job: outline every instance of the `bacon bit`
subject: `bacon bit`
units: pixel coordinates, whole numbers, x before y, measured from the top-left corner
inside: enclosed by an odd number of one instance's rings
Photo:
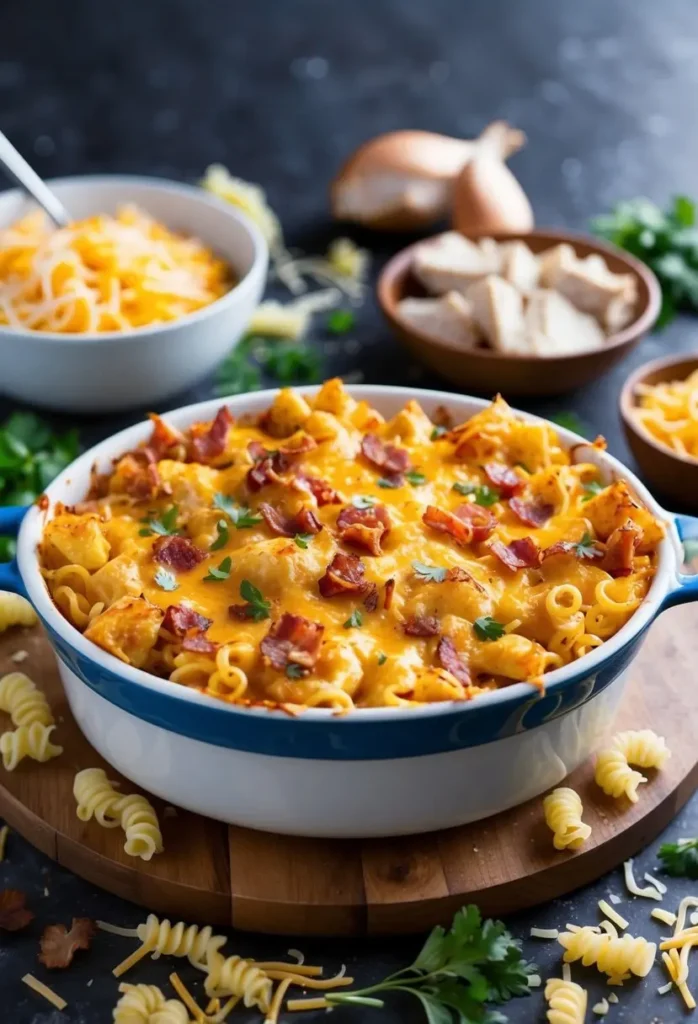
[[[464,569],[460,567],[450,567],[447,572],[444,581],[447,582],[467,582],[480,592],[484,593],[485,589],[473,576]]]
[[[436,426],[442,427],[449,431],[453,426],[453,417],[448,408],[443,405],[439,405],[434,411],[430,418],[432,423]]]
[[[365,568],[360,558],[354,555],[338,552],[328,566],[324,575],[319,581],[319,590],[321,595],[327,599],[341,594],[358,593],[363,593],[367,587],[367,583],[364,578]]]
[[[384,597],[384,609],[389,610],[391,606],[395,588],[395,578],[390,578],[385,582]]]
[[[373,466],[382,471],[389,480],[395,484],[401,483],[403,474],[410,469],[411,464],[409,454],[406,450],[384,443],[376,434],[366,434],[363,438],[361,444],[361,451],[363,455]]]
[[[206,552],[195,546],[190,539],[176,535],[172,536],[159,537],[153,545],[153,557],[156,562],[182,572],[191,570],[206,558]]]
[[[184,637],[182,641],[182,649],[186,651],[198,653],[209,654],[215,653],[218,648],[218,644],[206,637],[203,632],[195,632]]]
[[[145,501],[156,497],[161,491],[161,482],[155,457],[148,449],[139,449],[126,454],[120,459],[117,465],[117,472],[122,484],[124,492],[138,501]],[[161,493],[166,493],[163,487]]]
[[[316,663],[325,626],[300,616],[284,612],[280,619],[272,624],[268,633],[261,642],[260,648],[263,655],[277,671],[284,671],[290,663],[298,665],[309,672]]]
[[[213,620],[207,618],[188,607],[183,605],[169,605],[160,628],[178,637],[184,636],[189,630],[204,631],[211,625]]]
[[[316,500],[318,507],[322,507],[331,504],[340,504],[344,501],[340,494],[321,479],[298,472],[295,477],[294,484],[298,489],[309,491]]]
[[[437,648],[437,656],[442,667],[457,679],[461,683],[466,686],[470,685],[471,679],[469,671],[465,663],[459,654],[452,640],[448,637],[444,636],[439,641]]]
[[[40,963],[50,969],[59,968],[66,968],[71,964],[74,954],[78,949],[88,950],[96,931],[96,927],[93,921],[87,918],[73,918],[69,932],[63,924],[48,925],[44,930],[40,942],[41,951],[38,957]]]
[[[474,540],[474,530],[471,522],[467,522],[458,515],[443,510],[435,506],[429,505],[421,518],[425,524],[435,530],[448,534],[461,546],[466,546]],[[459,510],[466,506],[459,506]]]
[[[286,537],[293,537],[300,533],[316,534],[322,530],[322,525],[315,515],[310,509],[303,507],[299,512],[292,516],[287,515],[266,503],[261,503],[258,510],[273,533]]]
[[[378,605],[378,586],[374,583],[370,583],[367,588],[367,592],[363,602],[364,606],[368,612],[372,612],[376,610]]]
[[[280,473],[285,472],[288,467],[284,458],[278,452],[273,455],[269,455],[255,462],[254,466],[247,472],[246,483],[250,491],[257,492],[268,484],[283,483]]]
[[[25,907],[26,896],[22,891],[9,889],[0,891],[0,930],[13,932],[25,928],[34,918],[35,914]]]
[[[41,494],[36,498],[34,503],[40,511],[45,511],[49,508],[50,502],[49,496],[45,494]]]
[[[193,461],[207,463],[222,455],[225,450],[229,434],[234,424],[234,419],[227,406],[222,406],[218,411],[210,427],[200,434],[193,432],[190,441],[190,453]]]
[[[92,501],[106,497],[109,493],[109,487],[111,478],[111,474],[98,472],[96,464],[91,467],[90,474],[90,486],[86,498]]]
[[[615,529],[608,539],[605,553],[598,566],[615,578],[624,577],[632,573],[635,552],[642,540],[643,532],[641,528],[631,520],[627,520],[625,524]]]
[[[274,451],[268,450],[265,447],[261,442],[254,440],[247,444],[247,451],[254,462],[258,462],[266,457],[274,454]]]
[[[417,637],[432,637],[438,635],[440,630],[439,620],[435,617],[429,616],[416,615],[411,617],[404,623],[403,628],[406,635]]]
[[[475,503],[463,503],[454,510],[454,515],[461,520],[471,525],[472,529],[472,539],[475,544],[485,540],[491,535],[497,524],[497,519],[491,511]]]
[[[527,501],[518,497],[512,497],[509,503],[510,508],[521,522],[532,527],[541,527],[550,519],[554,512],[554,507],[538,498]]]
[[[341,540],[345,543],[363,548],[373,555],[380,555],[382,551],[381,544],[382,538],[390,532],[391,522],[388,511],[381,503],[369,508],[357,508],[353,506],[349,506],[343,509],[338,516],[337,523]]]
[[[517,474],[515,470],[502,463],[496,462],[489,462],[484,465],[484,470],[487,477],[491,484],[497,488],[504,499],[509,498],[521,491],[525,485],[525,481]]]
[[[507,545],[495,539],[490,546],[490,550],[505,566],[513,571],[523,568],[531,568],[540,564],[541,558],[541,552],[533,537],[524,537]]]
[[[152,453],[156,460],[162,459],[170,449],[177,445],[185,445],[185,439],[183,435],[155,413],[150,413],[149,417],[153,425],[153,431],[145,447]]]

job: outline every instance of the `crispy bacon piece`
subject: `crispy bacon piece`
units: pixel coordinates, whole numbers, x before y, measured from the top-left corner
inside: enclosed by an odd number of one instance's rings
[[[85,499],[92,502],[105,497],[109,494],[109,486],[111,478],[111,474],[107,473],[100,473],[96,465],[92,465],[90,472],[90,486]]]
[[[495,539],[490,546],[490,550],[505,566],[513,571],[523,568],[531,568],[540,564],[541,558],[541,551],[533,538],[525,537],[514,541],[507,545]]]
[[[327,599],[342,594],[363,593],[368,585],[364,578],[365,568],[360,558],[354,555],[338,552],[328,566],[324,575],[319,581],[320,594]]]
[[[629,519],[626,523],[612,532],[606,544],[606,550],[599,564],[600,568],[604,570],[615,578],[624,577],[632,573],[635,552],[642,540],[643,532],[641,528]]]
[[[429,505],[422,517],[424,523],[437,531],[447,533],[461,546],[466,546],[473,542],[479,542],[489,537],[496,525],[497,521],[493,514],[486,509],[475,504],[463,503],[457,507],[453,513],[441,509],[435,506]]]
[[[541,527],[550,519],[554,512],[554,507],[539,498],[535,498],[527,501],[519,497],[512,497],[509,502],[509,507],[521,522],[532,527]]]
[[[227,406],[222,406],[218,411],[210,427],[201,433],[196,433],[193,429],[190,441],[190,454],[193,461],[207,463],[222,455],[225,450],[229,434],[234,424],[234,419]]]
[[[471,679],[469,671],[465,663],[462,658],[458,653],[453,641],[449,637],[445,636],[440,638],[437,648],[437,656],[442,667],[456,678],[461,683],[466,686],[470,685]]]
[[[300,616],[285,612],[280,619],[272,624],[268,633],[261,642],[260,648],[263,655],[277,671],[284,671],[289,664],[299,665],[306,672],[311,670],[316,663],[325,626]]]
[[[248,444],[248,452],[254,461],[253,467],[247,472],[247,484],[250,490],[257,491],[268,484],[273,483],[283,483],[282,475],[288,471],[297,457],[317,447],[315,440],[309,435],[303,434],[290,443],[282,446],[275,450],[267,450],[259,441],[253,441]]]
[[[9,931],[17,931],[27,926],[35,917],[34,913],[25,906],[26,897],[24,892],[11,889],[5,889],[0,892],[0,930]]]
[[[329,504],[341,504],[343,499],[339,493],[322,480],[316,477],[308,476],[301,472],[297,472],[295,479],[295,483],[298,489],[310,491],[316,501],[319,508]]]
[[[453,428],[453,416],[448,408],[443,405],[439,405],[430,416],[431,420],[434,425],[449,430]]]
[[[196,546],[190,539],[176,535],[170,536],[158,537],[153,546],[153,557],[156,562],[181,572],[190,571],[206,558],[206,553]]]
[[[403,628],[406,635],[417,637],[432,637],[438,635],[440,628],[438,618],[431,616],[416,615],[411,617],[404,623]]]
[[[544,561],[551,557],[559,555],[570,555],[580,559],[593,560],[603,557],[603,550],[594,544],[588,554],[586,548],[580,549],[580,542],[561,540],[555,542],[541,552],[541,560]]]
[[[515,470],[499,462],[489,462],[484,465],[484,470],[487,477],[491,484],[499,490],[501,497],[505,498],[509,498],[518,493],[522,490],[525,484],[524,480],[517,474]]]
[[[218,648],[218,644],[206,637],[203,632],[194,632],[194,633],[186,635],[182,641],[182,649],[186,651],[198,653],[209,654],[215,653]]]
[[[461,567],[452,567],[448,569],[445,578],[445,582],[467,582],[480,592],[484,593],[485,589],[471,574]]]
[[[145,447],[152,453],[156,460],[163,459],[170,449],[176,446],[185,444],[185,439],[183,435],[155,413],[150,413],[149,417],[153,425],[152,433]]]
[[[357,508],[353,506],[348,506],[341,511],[337,520],[337,525],[341,540],[347,544],[363,548],[371,554],[376,556],[382,553],[381,542],[383,537],[389,533],[391,526],[390,516],[385,506],[378,504],[369,508]]]
[[[40,942],[41,951],[38,957],[39,961],[49,969],[58,968],[66,968],[71,964],[74,954],[78,949],[87,950],[90,946],[97,929],[95,923],[89,918],[73,918],[69,932],[63,924],[47,925],[43,932]]]
[[[364,597],[363,604],[367,611],[372,612],[376,610],[378,605],[378,588],[376,583],[368,583],[366,590],[366,596]]]
[[[161,628],[166,631],[178,637],[184,636],[189,630],[204,631],[211,625],[213,620],[207,618],[188,607],[183,605],[171,605],[167,607]]]
[[[272,532],[278,535],[291,538],[301,533],[316,534],[322,530],[322,525],[313,512],[309,509],[304,507],[297,513],[291,516],[267,503],[260,503],[259,511]]]
[[[395,588],[395,578],[391,578],[386,581],[384,591],[384,609],[389,610],[391,606]]]
[[[411,466],[409,454],[406,450],[383,442],[376,434],[366,434],[363,438],[361,444],[361,451],[363,455],[373,466],[382,471],[385,476],[395,484],[401,483],[403,474],[409,470]]]
[[[486,540],[497,526],[497,520],[494,514],[486,508],[475,503],[463,503],[454,510],[454,515],[463,521],[470,524],[472,528],[472,541],[476,543]]]
[[[118,462],[117,472],[125,493],[139,501],[144,501],[155,498],[161,491],[161,481],[155,457],[149,449],[145,448],[135,450],[124,455]]]

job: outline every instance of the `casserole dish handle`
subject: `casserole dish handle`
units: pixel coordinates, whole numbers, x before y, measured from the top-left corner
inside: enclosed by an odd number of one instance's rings
[[[19,572],[16,559],[6,562],[0,562],[0,590],[9,591],[26,597],[26,591]],[[17,536],[24,516],[31,506],[10,506],[0,508],[0,536],[5,535]]]
[[[666,608],[692,601],[698,601],[698,572],[692,574],[678,573],[678,585],[665,596],[662,608]],[[694,541],[698,550],[698,518],[692,516],[677,514],[674,518],[681,541]]]

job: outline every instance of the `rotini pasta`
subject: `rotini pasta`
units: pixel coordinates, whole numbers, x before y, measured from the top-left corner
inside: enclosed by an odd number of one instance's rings
[[[638,977],[645,977],[653,965],[657,947],[655,943],[650,943],[643,936],[636,937],[626,934],[620,937],[606,932],[597,932],[592,927],[586,926],[574,931],[565,931],[559,935],[558,940],[565,950],[563,957],[566,963],[581,960],[584,966],[594,965],[603,973],[607,974],[613,983],[620,983],[632,974]]]
[[[101,826],[109,828],[121,826],[126,836],[124,848],[128,855],[137,856],[146,861],[163,849],[162,836],[155,810],[146,798],[138,794],[121,795],[108,779],[103,769],[89,768],[77,773],[74,780],[73,793],[77,803],[77,816],[82,821],[88,821],[94,816]]]
[[[626,731],[615,735],[612,744],[622,750],[629,764],[644,768],[662,769],[671,755],[664,738],[649,729],[644,730]]]
[[[108,779],[104,770],[99,768],[87,768],[77,773],[74,779],[73,788],[73,794],[77,803],[76,815],[82,821],[87,823],[93,816],[101,826],[107,828],[119,827],[120,820],[115,808],[119,798],[119,794]]]
[[[38,618],[32,606],[26,599],[19,595],[2,591],[0,595],[0,633],[16,625],[30,627],[37,624]]]
[[[544,799],[543,804],[546,822],[554,834],[553,843],[556,849],[578,849],[591,834],[591,827],[582,822],[583,806],[579,796],[572,788],[562,787],[556,789]]]
[[[645,768],[662,768],[671,754],[664,739],[650,730],[639,730],[620,733],[613,737],[609,746],[598,754],[595,772],[595,780],[606,794],[616,798],[625,795],[632,802],[638,802],[637,787],[648,780],[643,775],[629,767],[633,764]]]
[[[35,722],[28,726],[24,725],[14,730],[3,733],[0,737],[0,750],[3,760],[3,766],[6,771],[13,771],[26,756],[38,762],[44,763],[63,753],[63,748],[52,743],[50,737],[55,726],[46,726]]]
[[[549,1024],[584,1024],[587,1006],[587,991],[576,983],[568,980],[553,978],[547,981],[544,993],[548,1006],[546,1017]]]
[[[151,954],[154,958],[164,955],[179,957],[187,957],[192,965],[202,970],[206,970],[207,958],[217,953],[226,941],[225,936],[215,934],[210,926],[200,928],[195,925],[186,925],[183,921],[173,925],[168,919],[160,921],[155,914],[150,914],[145,922],[140,925],[132,932],[127,932],[141,941],[141,946],[113,970],[114,975],[118,977],[124,973],[144,956]]]
[[[167,999],[157,986],[144,984],[132,985],[123,983],[118,988],[122,994],[113,1012],[113,1024],[189,1024],[189,1016],[183,1004],[177,1000]]]
[[[205,991],[208,996],[240,996],[247,1007],[257,1006],[264,1014],[268,1011],[271,999],[272,983],[266,972],[252,962],[235,955],[226,958],[214,949],[207,949]]]
[[[29,757],[39,762],[45,762],[61,754],[63,748],[51,742],[51,734],[55,728],[54,718],[45,696],[28,676],[20,672],[11,672],[0,679],[0,710],[9,714],[16,729],[0,734],[0,750],[5,770],[13,771],[24,757]]]

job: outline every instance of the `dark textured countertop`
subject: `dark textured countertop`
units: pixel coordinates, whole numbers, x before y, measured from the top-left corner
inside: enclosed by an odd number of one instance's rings
[[[634,0],[538,1],[535,5],[499,0],[372,0],[339,5],[320,0],[262,0],[244,5],[212,0],[123,0],[122,4],[6,0],[0,10],[0,126],[45,176],[85,172],[143,173],[194,181],[210,162],[221,161],[242,177],[263,183],[292,243],[317,252],[334,233],[327,216],[326,185],[343,157],[362,139],[383,130],[411,126],[471,137],[494,117],[506,118],[527,132],[530,144],[511,163],[534,202],[539,225],[583,226],[617,199],[643,193],[663,203],[674,192],[696,193],[698,115],[696,111],[698,8],[691,0],[668,0],[660,6]],[[0,936],[0,1021],[16,1024],[107,1024],[117,991],[109,970],[132,946],[127,940],[102,934],[70,970],[49,979],[71,1004],[64,1014],[53,1012],[19,982],[23,973],[34,968],[39,931],[46,923],[84,915],[133,926],[144,912],[94,888],[53,865],[13,834],[0,870],[0,887],[24,888],[38,920],[23,933]],[[617,402],[620,385],[633,366],[663,353],[693,349],[697,321],[684,318],[661,335],[647,339],[614,373],[571,396],[526,404],[542,414],[573,409],[589,427],[605,434],[615,455],[629,458],[618,424]],[[409,361],[368,303],[350,337],[337,341],[316,337],[330,373],[360,372],[366,381],[449,387]],[[237,934],[232,946],[243,955],[274,957],[296,944],[331,967],[344,962],[364,985],[410,960],[417,941],[332,942],[280,940]],[[562,902],[510,919],[515,934],[525,937],[530,926],[597,921],[595,901],[612,890],[622,895],[631,933],[660,934],[648,921],[648,901],[627,902],[619,872]],[[653,994],[664,979],[657,968],[647,983],[625,986],[606,1020],[637,1024],[683,1019],[678,999]],[[397,1003],[391,1010],[336,1010],[335,1021],[416,1022],[423,1019],[419,1006]],[[137,413],[78,421],[86,445],[137,419]],[[544,1019],[542,993],[506,1008],[512,1023]],[[527,951],[547,970],[559,961],[557,944],[527,942]],[[165,983],[169,964],[144,962],[128,980]],[[698,804],[695,800],[668,832],[674,836],[698,832]],[[400,239],[372,239],[359,232],[357,239],[372,246],[378,264],[401,245]],[[210,384],[168,402],[172,406],[208,396]],[[688,882],[671,884],[672,905],[691,888]],[[653,849],[638,858],[641,871],[656,868]],[[232,1020],[259,1020],[258,1015],[236,1010]],[[601,991],[592,971],[586,971],[595,998]]]

